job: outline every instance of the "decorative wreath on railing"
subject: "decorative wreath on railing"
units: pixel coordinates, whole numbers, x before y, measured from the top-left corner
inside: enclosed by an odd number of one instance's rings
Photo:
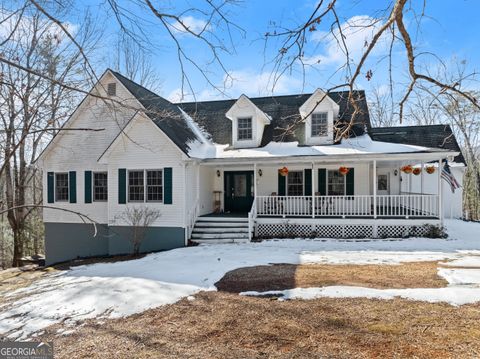
[[[413,167],[410,165],[406,165],[401,167],[401,171],[407,174],[411,174],[413,170]]]
[[[425,169],[425,171],[429,174],[433,174],[435,171],[435,167],[433,166],[427,166]]]
[[[340,167],[339,168],[339,173],[344,176],[347,175],[350,169],[348,167],[342,166]]]
[[[289,171],[287,167],[282,167],[284,168],[280,168],[278,171],[278,173],[282,176],[287,176]]]
[[[417,176],[421,173],[421,168],[417,167],[416,167],[414,168],[413,169],[413,174]]]

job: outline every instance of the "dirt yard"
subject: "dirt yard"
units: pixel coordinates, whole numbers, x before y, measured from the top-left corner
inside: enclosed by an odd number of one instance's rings
[[[272,299],[239,296],[236,292],[248,290],[286,289],[295,286],[314,286],[339,284],[368,286],[378,288],[426,287],[441,287],[447,284],[436,275],[437,262],[423,262],[390,266],[384,265],[314,265],[302,266],[280,265],[238,269],[229,273],[218,283],[219,292],[201,292],[192,300],[185,299],[175,304],[154,309],[125,318],[101,322],[89,321],[70,335],[58,335],[59,324],[50,328],[40,339],[55,341],[56,358],[117,358],[121,357],[150,358],[375,358],[381,357],[396,358],[412,357],[421,358],[471,358],[480,356],[480,304],[457,307],[405,300],[329,299],[279,301]]]

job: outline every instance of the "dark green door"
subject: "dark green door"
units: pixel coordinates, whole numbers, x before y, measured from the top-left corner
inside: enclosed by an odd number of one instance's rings
[[[224,171],[224,178],[225,206],[225,212],[249,212],[253,203],[254,187],[254,175],[253,171]]]

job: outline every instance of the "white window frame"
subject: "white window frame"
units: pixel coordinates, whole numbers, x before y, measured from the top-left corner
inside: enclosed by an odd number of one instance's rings
[[[129,203],[144,203],[145,201],[145,170],[143,169],[132,169],[127,171],[127,190],[128,188],[127,194],[128,198],[127,198]],[[131,200],[130,197],[130,182],[129,184],[130,174],[132,172],[143,172],[143,191],[144,189],[143,195],[143,199],[141,200]]]
[[[327,137],[328,135],[328,125],[329,119],[328,112],[324,111],[322,112],[315,112],[310,115],[310,137],[313,138],[320,138]],[[314,124],[314,119],[313,121],[314,115],[324,115],[325,117],[325,133],[323,134],[315,135],[313,134]]]
[[[165,179],[164,174],[164,168],[152,168],[150,169],[132,169],[127,171],[127,185],[128,189],[127,194],[127,202],[132,203],[164,203],[165,190],[164,179]],[[162,187],[162,200],[148,200],[147,187],[147,172],[151,171],[160,171],[162,174],[161,189]],[[143,200],[130,200],[130,193],[129,176],[130,172],[143,172]]]
[[[340,172],[337,170],[332,169],[328,170],[327,168],[326,183],[326,193],[329,197],[331,194],[328,192],[330,192],[329,185],[329,172]],[[342,176],[343,178],[343,186],[344,188],[343,195],[333,194],[331,195],[334,196],[346,196],[346,176]]]
[[[163,203],[165,191],[164,190],[164,173],[163,169],[146,169],[145,172],[144,178],[145,190],[144,188],[145,196],[145,202],[154,203]],[[157,171],[161,172],[161,180],[162,200],[148,200],[148,194],[147,190],[148,184],[147,186],[148,178],[147,180],[148,172],[154,172],[152,171]]]
[[[55,202],[69,202],[70,198],[69,194],[70,190],[70,177],[68,172],[54,172],[54,196]],[[58,200],[57,197],[57,175],[63,175],[63,174],[67,176],[67,198],[65,199]]]
[[[237,121],[237,141],[252,141],[253,139],[254,133],[253,135],[254,130],[253,121],[253,117],[249,116],[244,116],[246,117],[238,117],[236,123]],[[240,131],[240,121],[243,120],[250,120],[250,128],[251,136],[248,138],[241,138],[239,137]],[[241,129],[244,130],[246,129]]]
[[[303,196],[305,192],[305,174],[303,170],[292,170],[294,171],[290,171],[287,175],[286,182],[286,192],[287,196]],[[301,195],[295,194],[290,194],[289,187],[289,177],[291,173],[295,173],[297,172],[301,173],[302,177],[302,183],[301,181],[302,189],[302,193]]]
[[[95,202],[108,202],[108,171],[94,171],[93,173],[92,171],[92,176],[91,181],[92,181],[91,185],[92,191],[92,201]],[[99,200],[95,199],[95,174],[106,174],[107,178],[107,184],[106,188],[107,192],[107,199],[103,200]]]

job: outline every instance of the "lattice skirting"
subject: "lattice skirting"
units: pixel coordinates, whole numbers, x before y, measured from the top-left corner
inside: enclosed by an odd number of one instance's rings
[[[281,223],[271,224],[260,223],[256,225],[256,236],[260,238],[291,238],[295,237],[306,238],[355,238],[359,239],[364,238],[388,238],[421,237],[426,235],[429,229],[424,226],[394,225],[378,225],[376,229],[377,232],[375,237],[375,230],[374,225],[326,225]]]

